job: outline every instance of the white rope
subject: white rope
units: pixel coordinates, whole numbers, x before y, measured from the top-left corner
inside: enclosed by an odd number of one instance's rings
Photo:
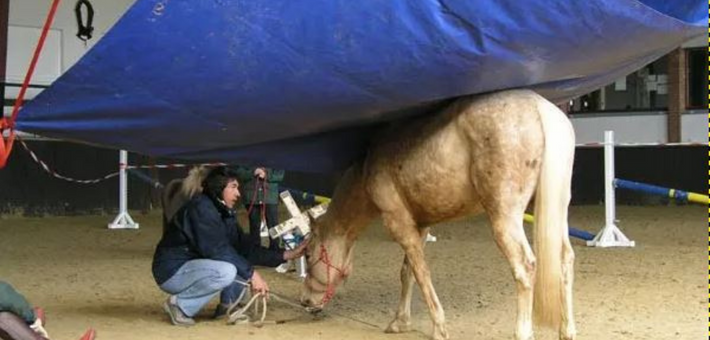
[[[108,179],[118,176],[119,172],[117,171],[98,178],[85,180],[68,177],[58,173],[52,169],[32,151],[26,143],[22,139],[18,137],[17,140],[29,154],[34,161],[46,172],[55,178],[70,182],[81,184],[95,184]],[[120,163],[119,167],[127,170],[132,169],[163,169],[184,168],[194,166],[217,166],[228,165],[225,163],[213,163],[191,164],[180,164],[182,163],[159,165],[129,165]]]
[[[302,306],[285,297],[273,292],[267,294],[259,292],[253,295],[250,299],[243,307],[239,308],[238,304],[242,299],[246,293],[246,289],[251,288],[251,283],[236,279],[235,281],[245,287],[237,300],[228,307],[227,312],[228,317],[227,324],[248,324],[257,327],[261,327],[266,323],[271,323],[278,324],[288,322],[286,320],[266,322],[267,306],[267,300],[272,299],[279,301],[297,309],[311,313],[310,309]],[[253,314],[250,318],[248,311],[253,305],[254,309]],[[255,320],[253,318],[260,314],[259,319]]]

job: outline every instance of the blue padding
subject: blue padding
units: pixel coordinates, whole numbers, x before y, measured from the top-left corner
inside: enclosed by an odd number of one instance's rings
[[[363,153],[372,132],[382,122],[410,114],[428,112],[448,98],[516,87],[530,87],[557,103],[606,85],[671,51],[689,38],[707,34],[707,5],[704,1],[558,0],[521,1],[507,0],[458,1],[352,0],[231,0],[207,1],[185,0],[137,0],[119,22],[76,64],[21,111],[17,127],[22,131],[132,151],[147,155],[193,160],[265,165],[284,169],[326,173],[342,169]]]
[[[586,241],[590,241],[594,239],[595,235],[586,231],[570,227],[569,230],[569,236],[575,237]]]
[[[644,192],[650,194],[662,196],[669,197],[670,189],[658,186],[637,182],[620,179],[615,179],[614,182],[615,187],[622,189],[627,189],[627,190]]]

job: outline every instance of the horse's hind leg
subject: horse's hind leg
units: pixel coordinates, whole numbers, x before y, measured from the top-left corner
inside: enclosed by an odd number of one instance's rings
[[[510,263],[513,275],[517,285],[517,320],[515,334],[515,340],[533,340],[533,330],[532,315],[535,266],[535,256],[526,238],[523,228],[523,207],[510,211],[489,214],[496,243]]]
[[[522,223],[523,219],[523,214],[521,210],[521,213],[511,214],[508,216],[499,216],[491,218],[496,242],[510,263],[513,275],[517,285],[517,318],[515,336],[516,340],[526,340],[533,339],[532,309],[535,266],[535,256],[525,236]]]
[[[560,331],[559,335],[561,340],[573,340],[576,336],[576,328],[573,313],[572,296],[572,289],[574,273],[574,259],[575,255],[568,237],[565,237],[563,242],[562,263],[562,271],[564,283],[564,288],[562,292],[562,321],[560,327]]]
[[[400,276],[402,287],[398,309],[395,317],[386,330],[387,333],[400,333],[409,331],[411,326],[411,301],[414,282],[415,282],[411,266],[405,254]],[[426,245],[426,236],[429,228],[421,229],[422,245]]]

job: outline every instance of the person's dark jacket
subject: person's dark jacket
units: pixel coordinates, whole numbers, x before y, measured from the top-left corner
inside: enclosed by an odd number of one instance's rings
[[[242,201],[245,205],[256,204],[279,204],[279,183],[283,181],[285,172],[284,170],[277,169],[265,168],[266,175],[265,180],[258,180],[253,174],[257,167],[252,167],[234,166],[231,168],[237,172],[240,184],[240,190],[243,196]]]
[[[228,262],[234,265],[240,278],[247,280],[251,278],[253,271],[252,265],[260,265],[274,267],[284,262],[282,251],[270,250],[261,246],[251,245],[248,239],[239,226],[234,211],[228,208],[222,203],[204,194],[201,194],[192,199],[179,210],[168,224],[167,228],[155,251],[152,268],[154,277],[159,286],[175,274],[182,265],[191,260],[198,259],[210,259]]]

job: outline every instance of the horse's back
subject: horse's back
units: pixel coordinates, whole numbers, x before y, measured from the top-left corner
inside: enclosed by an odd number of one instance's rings
[[[392,128],[380,142],[370,151],[366,164],[367,185],[374,203],[382,210],[387,211],[404,204],[418,222],[428,224],[463,216],[482,211],[487,201],[495,198],[490,191],[502,191],[501,186],[511,186],[513,192],[519,192],[529,197],[537,179],[544,140],[538,112],[539,102],[546,100],[530,90],[514,90],[479,96],[466,97],[458,100],[440,113]]]

